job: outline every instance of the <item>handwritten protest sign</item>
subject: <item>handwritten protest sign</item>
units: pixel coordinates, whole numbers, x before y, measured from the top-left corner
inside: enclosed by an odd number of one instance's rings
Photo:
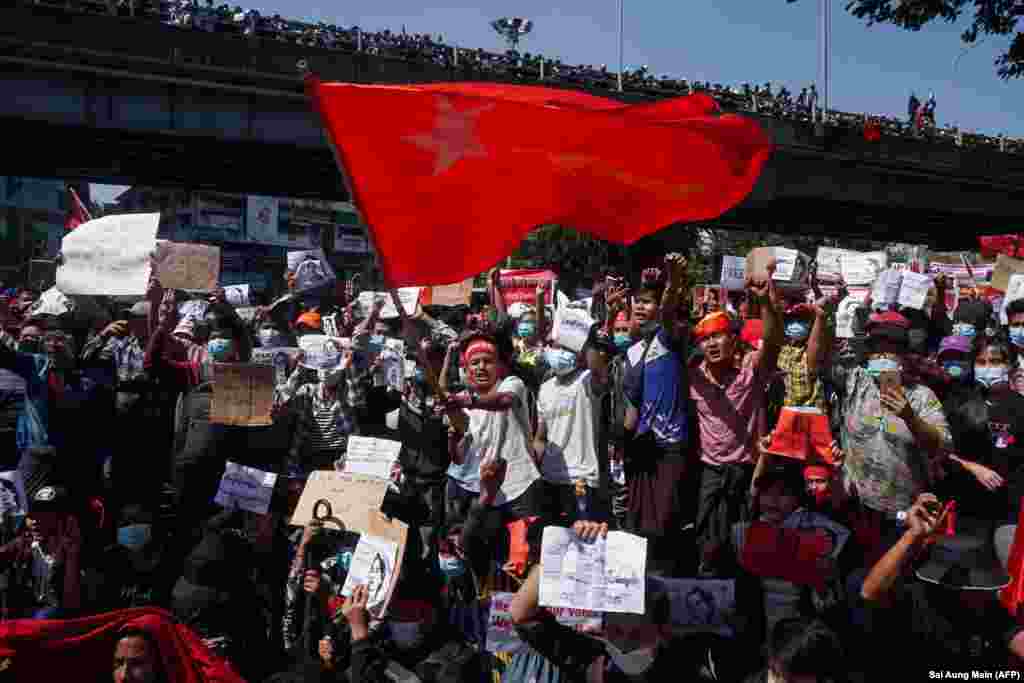
[[[901,280],[900,291],[897,303],[901,306],[919,310],[923,310],[927,296],[933,285],[932,278],[926,275],[915,273],[908,270],[903,270]]]
[[[344,458],[344,472],[377,477],[385,480],[390,477],[392,465],[396,462],[402,447],[402,442],[369,437],[350,436]]]
[[[158,246],[156,258],[158,280],[164,288],[192,291],[211,291],[217,287],[220,273],[221,257],[220,247],[199,244],[164,241]]]
[[[362,291],[357,299],[363,317],[369,316],[375,301],[382,298],[385,302],[380,314],[380,319],[395,319],[400,316],[389,293],[382,292]],[[406,314],[411,316],[416,314],[416,310],[423,288],[419,287],[407,287],[397,289],[399,299]]]
[[[336,274],[327,259],[322,249],[315,250],[289,251],[287,256],[288,274],[293,290],[297,293],[302,293],[323,287],[336,280]]]
[[[273,367],[254,363],[214,363],[214,387],[210,418],[210,423],[240,426],[268,426],[272,424],[271,413],[274,399],[275,371]]]
[[[27,503],[21,473],[15,469],[11,471],[0,472],[0,517],[11,515],[15,516],[27,514]]]
[[[258,514],[267,514],[277,479],[277,474],[227,461],[214,502],[222,507],[229,508],[235,507]]]
[[[298,339],[299,348],[304,355],[302,366],[317,370],[331,370],[337,368],[342,362],[342,352],[339,347],[340,340],[324,335],[314,334],[312,335],[304,335]]]
[[[328,500],[332,508],[332,519],[325,522],[325,526],[339,530],[364,531],[368,529],[368,513],[379,511],[389,484],[388,480],[365,475],[323,470],[316,470],[311,473],[291,519],[291,525],[304,526],[310,522],[315,504],[320,499]]]
[[[595,323],[587,309],[570,306],[558,308],[555,315],[554,336],[557,343],[577,353],[581,351],[586,343],[591,327]]]
[[[425,306],[431,305],[452,307],[469,305],[472,293],[474,279],[470,278],[460,283],[445,285],[437,285],[424,289],[420,303]]]
[[[623,532],[610,532],[607,536],[590,543],[583,542],[568,528],[549,526],[543,530],[541,558],[540,606],[579,608],[605,612],[644,613],[644,582],[647,539]]]
[[[872,287],[872,303],[874,307],[889,307],[896,304],[898,300],[902,275],[902,272],[894,269],[887,269],[879,273]]]
[[[65,294],[96,295],[130,295],[141,296],[146,293],[151,271],[151,258],[155,250],[160,214],[124,214],[104,217],[83,223],[62,239],[61,261],[56,274],[57,287]]]
[[[508,592],[493,592],[490,598],[488,624],[486,638],[486,651],[493,653],[513,653],[520,649],[523,644],[515,628],[511,613],[511,603],[515,594]],[[558,622],[582,633],[595,633],[600,631],[603,625],[603,617],[601,613],[588,610],[572,608],[548,608]]]
[[[542,269],[512,269],[510,270],[501,270],[499,274],[499,289],[504,303],[506,307],[516,302],[534,305],[536,301],[536,291],[539,285],[544,282],[549,283],[545,297],[545,305],[555,305],[554,293],[557,288],[557,276],[553,271]]]
[[[251,359],[253,363],[273,366],[275,373],[275,383],[279,385],[286,381],[289,373],[296,363],[301,350],[293,347],[279,347],[277,348],[253,348]]]

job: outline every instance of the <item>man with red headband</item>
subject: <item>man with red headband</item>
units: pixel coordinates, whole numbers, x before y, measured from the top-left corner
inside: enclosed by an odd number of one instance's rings
[[[727,542],[732,525],[740,520],[742,511],[748,500],[758,437],[765,431],[766,387],[775,370],[783,339],[783,329],[779,297],[771,278],[775,267],[771,264],[766,275],[748,278],[748,288],[761,309],[764,338],[759,349],[747,355],[738,367],[735,361],[736,332],[730,317],[721,311],[708,315],[696,326],[693,336],[703,354],[703,361],[689,370],[690,395],[696,405],[703,470],[702,474],[696,524],[698,545],[703,548],[701,573],[713,573],[716,556]]]
[[[523,380],[509,373],[510,349],[501,349],[498,339],[478,331],[463,340],[462,363],[465,367],[469,391],[450,397],[448,409],[465,409],[469,427],[465,435],[453,430],[449,444],[453,462],[448,471],[450,481],[449,504],[456,508],[456,514],[464,518],[469,505],[480,493],[480,468],[482,463],[503,459],[507,462],[507,473],[495,503],[512,517],[518,518],[538,515],[543,499],[543,481],[530,450],[531,424],[529,413],[529,394]]]

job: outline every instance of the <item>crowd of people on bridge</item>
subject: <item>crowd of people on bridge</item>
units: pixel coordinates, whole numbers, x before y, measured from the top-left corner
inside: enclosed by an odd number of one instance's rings
[[[257,10],[224,4],[216,5],[213,0],[78,0],[69,4],[63,0],[34,0],[37,4],[50,2],[57,6],[136,17],[150,17],[176,27],[287,42],[321,49],[349,51],[431,63],[447,69],[463,68],[480,70],[496,78],[526,82],[542,81],[608,91],[616,89],[618,76],[605,65],[571,65],[539,55],[511,50],[502,53],[447,44],[443,37],[392,30],[368,31],[356,26],[340,26],[323,22],[311,23],[287,19],[278,14],[266,17]],[[925,104],[919,116],[915,108],[908,121],[869,114],[822,110],[814,84],[794,96],[786,86],[743,84],[739,86],[654,75],[646,65],[623,72],[623,89],[656,97],[676,96],[702,92],[709,93],[726,107],[805,121],[825,120],[838,128],[861,129],[868,123],[887,135],[919,138],[926,134],[931,142],[1012,153],[1024,153],[1024,141],[1000,135],[994,136],[965,131],[955,125],[935,126],[934,105]]]
[[[774,260],[725,297],[697,295],[683,254],[669,253],[633,280],[611,269],[596,278],[589,299],[570,302],[542,278],[529,302],[508,302],[500,270],[486,274],[486,293],[469,306],[405,305],[398,291],[361,298],[355,277],[291,292],[242,314],[221,288],[202,296],[163,288],[154,276],[144,299],[100,298],[57,314],[45,295],[24,287],[5,290],[0,348],[0,504],[5,538],[0,550],[0,674],[48,680],[71,676],[119,681],[554,681],[842,681],[927,672],[1019,671],[1024,659],[1021,577],[1024,539],[1017,539],[1024,474],[1024,299],[997,310],[979,285],[958,289],[941,274],[912,302],[870,294],[847,309],[851,293],[841,280],[825,295],[815,274],[791,281],[776,278]],[[350,444],[358,436],[386,438],[402,444],[380,512],[409,526],[408,538],[387,611],[377,611],[379,584],[342,589],[357,563],[359,533],[292,523],[299,497],[318,472],[344,470]],[[644,613],[577,630],[544,605],[542,550],[550,527],[567,528],[583,544],[598,543],[611,529],[646,541]],[[301,349],[304,336],[326,334],[337,343],[338,364],[313,370],[297,352],[278,377],[269,425],[243,426],[213,419],[220,372],[267,349]],[[265,513],[216,502],[228,461],[277,475]],[[512,592],[508,620],[520,646],[498,654],[488,645],[492,597]],[[380,377],[383,351],[402,339],[405,381],[401,390]],[[729,610],[711,597],[725,583],[734,594]],[[852,334],[837,334],[838,309],[846,311]],[[685,596],[665,588],[688,579]]]

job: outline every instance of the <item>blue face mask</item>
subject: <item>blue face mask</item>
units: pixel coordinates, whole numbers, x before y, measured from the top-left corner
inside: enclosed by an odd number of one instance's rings
[[[1014,326],[1009,328],[1009,339],[1014,346],[1020,348],[1024,348],[1024,326]]]
[[[549,349],[545,351],[545,359],[547,363],[557,376],[563,376],[573,371],[576,367],[576,354],[564,349]]]
[[[222,338],[217,338],[208,340],[207,347],[207,352],[211,359],[216,362],[225,362],[231,358],[234,350],[233,340]]]
[[[962,381],[965,381],[971,377],[971,366],[967,362],[959,361],[947,361],[942,364],[945,371],[954,379]]]
[[[795,320],[785,324],[785,336],[789,339],[795,341],[804,341],[809,337],[811,329],[810,323],[803,320]]]
[[[613,337],[613,341],[616,348],[620,351],[624,351],[628,349],[631,344],[631,338],[629,334],[625,333],[616,333]]]
[[[536,324],[532,322],[520,322],[517,326],[517,335],[519,338],[526,339],[531,337],[535,334],[536,328]]]
[[[966,323],[958,323],[953,326],[953,336],[962,336],[972,338],[976,337],[976,329],[974,325]]]
[[[151,541],[152,528],[152,524],[135,524],[119,527],[117,534],[117,544],[129,550],[138,550],[146,546]]]
[[[900,370],[900,364],[896,361],[889,358],[876,358],[868,361],[866,370],[871,377],[876,379],[884,372],[894,371],[897,372]]]
[[[989,366],[987,367],[975,368],[974,376],[976,381],[987,388],[990,388],[995,385],[1009,381],[1009,369],[1004,366]]]
[[[439,555],[438,561],[440,573],[447,579],[454,579],[463,576],[466,572],[464,560],[455,555]]]
[[[414,371],[413,378],[416,383],[421,384],[425,384],[427,381],[426,373],[424,369],[420,367],[416,367]]]

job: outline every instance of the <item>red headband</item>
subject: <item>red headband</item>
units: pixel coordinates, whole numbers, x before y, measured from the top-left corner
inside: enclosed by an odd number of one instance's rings
[[[804,467],[804,480],[812,478],[819,477],[827,479],[831,477],[831,468],[823,465],[809,465]]]
[[[722,312],[715,312],[704,317],[696,327],[694,331],[694,336],[698,341],[721,332],[729,332],[731,328],[731,321],[728,315]]]
[[[617,324],[621,322],[626,322],[626,323],[630,322],[629,314],[625,311],[620,311],[614,320],[613,324]]]
[[[495,344],[485,339],[477,339],[470,343],[463,355],[463,361],[465,365],[468,365],[472,357],[480,353],[487,352],[494,354],[497,358],[497,348]]]

